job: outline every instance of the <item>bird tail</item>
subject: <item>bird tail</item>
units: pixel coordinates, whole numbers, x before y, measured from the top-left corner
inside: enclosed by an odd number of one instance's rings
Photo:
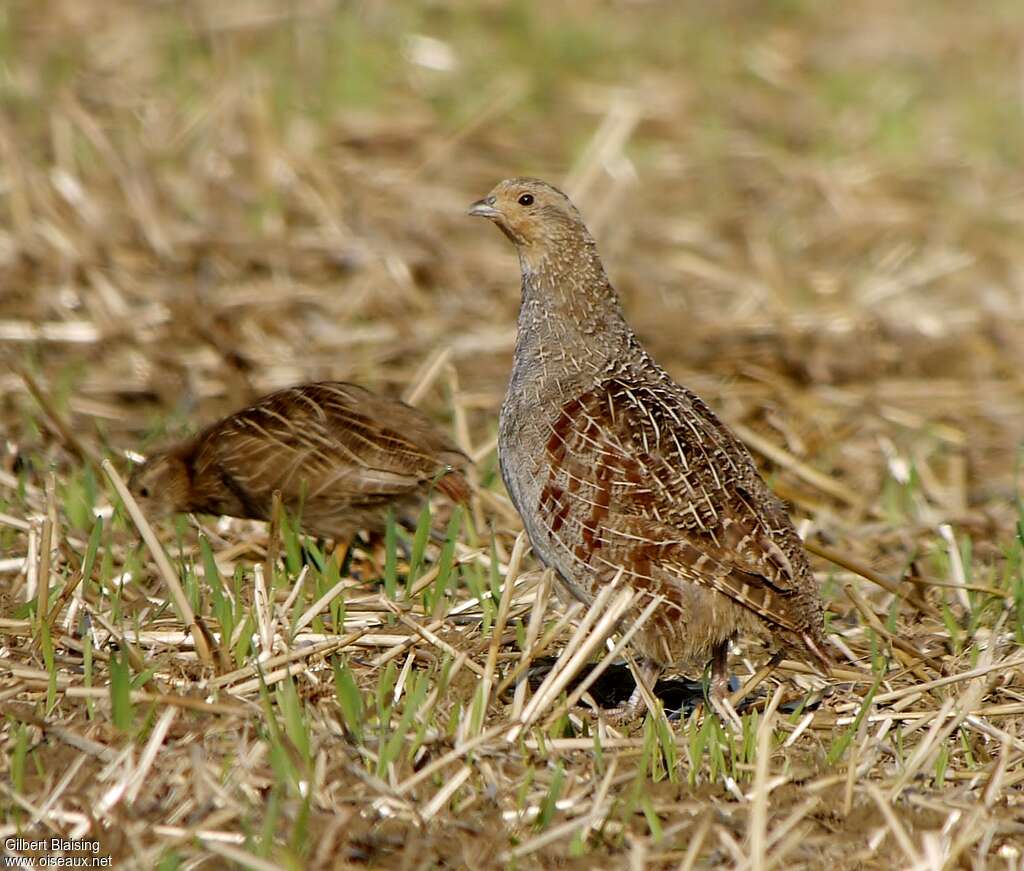
[[[467,480],[461,472],[454,470],[444,475],[436,483],[437,490],[453,502],[463,504],[468,504],[471,493]]]

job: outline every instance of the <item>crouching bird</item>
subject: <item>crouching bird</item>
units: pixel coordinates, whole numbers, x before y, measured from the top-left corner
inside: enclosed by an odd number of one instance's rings
[[[155,515],[186,511],[269,521],[274,490],[280,491],[283,506],[307,534],[343,540],[362,529],[378,531],[384,527],[389,505],[400,519],[415,510],[433,486],[454,501],[465,502],[470,494],[463,470],[470,461],[425,414],[398,400],[382,397],[354,384],[326,381],[279,390],[209,426],[186,441],[156,453],[134,472],[128,486],[146,512]]]
[[[570,592],[586,604],[621,571],[625,583],[644,593],[632,618],[656,595],[665,601],[632,639],[649,685],[666,669],[711,663],[711,694],[720,699],[728,688],[727,657],[730,643],[740,632],[766,633],[810,657],[828,673],[820,595],[799,538],[784,507],[764,483],[744,445],[696,394],[675,382],[647,353],[626,321],[593,240],[576,208],[562,192],[538,179],[514,178],[499,183],[487,197],[471,205],[468,214],[491,219],[516,247],[520,263],[522,297],[512,371],[500,416],[498,449],[502,476],[538,557],[556,571]],[[643,711],[639,687],[623,714]]]

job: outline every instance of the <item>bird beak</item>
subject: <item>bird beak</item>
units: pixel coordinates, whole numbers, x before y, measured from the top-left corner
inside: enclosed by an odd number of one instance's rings
[[[473,216],[484,217],[492,220],[501,217],[502,213],[494,207],[495,198],[491,196],[473,203],[468,210],[468,215]]]

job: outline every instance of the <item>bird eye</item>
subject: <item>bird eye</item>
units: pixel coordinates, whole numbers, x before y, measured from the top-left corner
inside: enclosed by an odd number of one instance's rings
[[[534,199],[533,195],[527,193],[522,195],[518,199],[518,203],[523,206],[528,206],[534,203]]]
[[[143,498],[147,498],[151,495],[148,487],[143,486],[139,490],[139,495]]]

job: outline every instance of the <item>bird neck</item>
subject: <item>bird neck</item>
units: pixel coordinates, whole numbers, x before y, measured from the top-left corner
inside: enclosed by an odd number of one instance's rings
[[[531,377],[560,391],[572,385],[590,382],[614,360],[621,360],[633,334],[624,318],[618,296],[607,277],[593,242],[587,238],[583,243],[561,247],[549,246],[544,253],[520,250],[522,277],[522,302],[519,316],[515,356],[518,378]]]

